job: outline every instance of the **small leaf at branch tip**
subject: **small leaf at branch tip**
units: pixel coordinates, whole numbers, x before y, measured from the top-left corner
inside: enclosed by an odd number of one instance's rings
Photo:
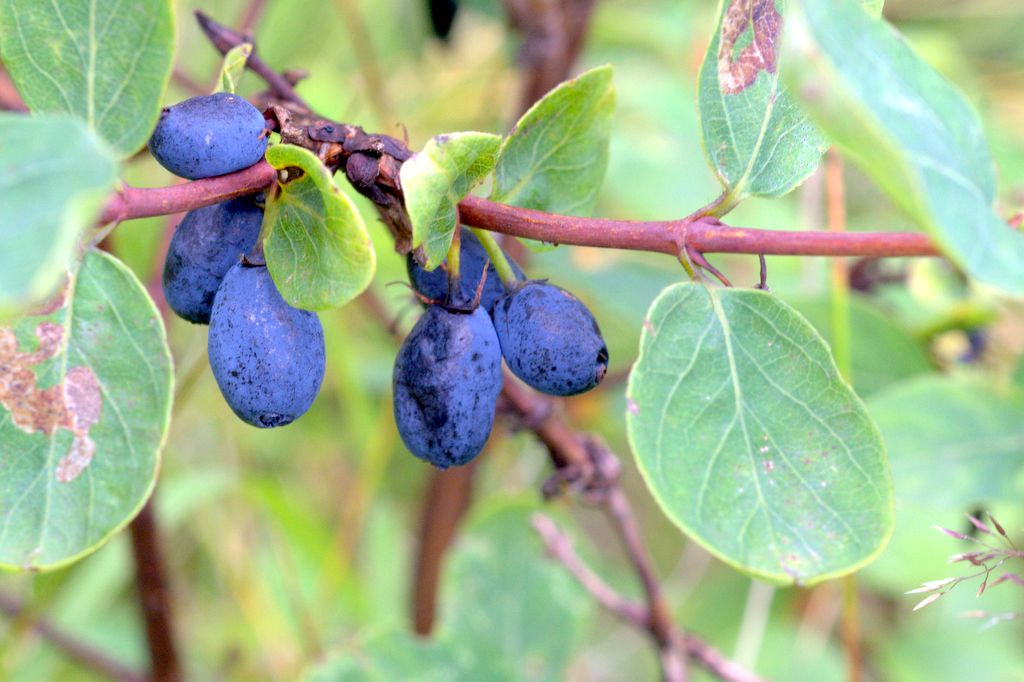
[[[945,593],[941,592],[937,592],[926,597],[919,602],[913,607],[912,611],[916,611],[925,607],[934,602],[941,597]]]
[[[234,94],[245,71],[246,64],[253,50],[253,45],[249,43],[242,43],[231,49],[224,57],[217,90]]]

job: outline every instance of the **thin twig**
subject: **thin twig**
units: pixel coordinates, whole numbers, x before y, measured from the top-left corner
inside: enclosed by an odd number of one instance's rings
[[[135,519],[129,524],[139,597],[145,623],[152,669],[152,681],[157,682],[176,682],[183,678],[174,637],[172,615],[172,599],[164,572],[163,554],[154,512],[152,496]]]
[[[647,627],[647,612],[646,608],[625,598],[619,594],[590,569],[575,553],[570,538],[559,529],[552,519],[542,514],[538,513],[533,516],[532,523],[542,540],[549,555],[563,565],[601,606],[631,625],[641,629]]]
[[[245,65],[263,79],[275,97],[292,102],[308,111],[310,107],[295,91],[288,79],[268,66],[259,56],[255,45]],[[215,21],[200,10],[196,10],[195,15],[203,31],[215,48],[223,55],[242,42],[248,42],[252,39]]]
[[[25,604],[12,595],[0,592],[0,610],[8,617],[15,620],[21,620],[47,641],[70,657],[80,662],[92,670],[109,678],[123,682],[142,682],[146,679],[144,675],[119,662],[104,652],[76,638],[44,618],[35,616]]]

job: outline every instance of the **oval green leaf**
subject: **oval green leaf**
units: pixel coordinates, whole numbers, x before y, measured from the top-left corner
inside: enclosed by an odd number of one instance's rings
[[[110,151],[80,120],[64,115],[28,116],[0,113],[0,217],[0,315],[1,319],[51,293],[64,273],[83,230],[94,223],[116,182],[117,164]]]
[[[668,287],[654,301],[645,320],[638,360],[631,374],[627,394],[627,433],[641,472],[668,517],[716,556],[743,571],[771,581],[809,584],[857,570],[880,552],[893,528],[893,490],[882,441],[863,404],[841,377],[824,341],[802,317],[775,297],[756,290],[710,289],[698,284],[684,283]]]
[[[516,206],[562,214],[585,215],[591,211],[607,169],[610,132],[615,99],[611,67],[602,65],[558,86],[533,105],[520,119],[503,142],[495,172],[495,179],[491,199]],[[534,247],[540,243],[524,240]]]
[[[133,518],[151,493],[157,477],[160,450],[169,424],[173,377],[171,360],[162,320],[144,288],[131,271],[108,254],[90,250],[70,284],[43,311],[20,319],[11,327],[0,327],[0,524],[0,566],[20,570],[47,570],[60,567],[95,549]]]
[[[1008,226],[995,211],[996,181],[994,165],[979,118],[961,92],[927,64],[890,25],[865,13],[854,0],[800,0],[786,43],[794,92],[800,93],[803,104],[836,145],[867,172],[882,189],[924,229],[931,233],[947,255],[975,278],[1015,293],[1024,292],[1024,235]]]
[[[36,0],[0,0],[0,54],[25,103],[34,112],[67,112],[85,120],[123,157],[133,154],[147,141],[159,115],[160,99],[170,77],[174,50],[174,20],[171,0],[136,0],[132,2],[109,0],[63,0],[49,3]]]
[[[366,289],[372,279],[376,265],[375,251],[362,218],[349,198],[337,188],[327,170],[315,155],[300,147],[292,145],[274,145],[267,150],[266,159],[279,172],[279,180],[267,198],[264,222],[264,251],[269,270],[284,299],[292,306],[317,311],[344,305]]]
[[[458,223],[457,204],[494,170],[502,138],[492,134],[476,132],[462,132],[437,136],[431,139],[421,151],[402,165],[400,175],[405,203],[413,228],[413,248],[422,247],[426,258],[425,268],[432,271],[445,259]]]

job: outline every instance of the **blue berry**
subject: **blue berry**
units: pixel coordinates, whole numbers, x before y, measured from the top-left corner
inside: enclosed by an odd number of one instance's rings
[[[493,310],[494,324],[504,358],[512,372],[530,386],[547,394],[559,396],[575,395],[594,388],[605,375],[608,364],[608,351],[596,321],[587,307],[570,293],[546,282],[530,281],[500,299]]]
[[[469,313],[450,311],[438,304],[428,308],[403,343],[396,358],[393,377],[395,423],[402,440],[414,455],[442,469],[467,463],[482,450],[492,429],[496,402],[502,386],[500,349],[491,320],[480,307]]]
[[[205,96],[194,97],[164,109],[149,142],[149,150],[162,166],[179,177],[196,179],[232,173],[252,165],[262,159],[267,146],[266,126],[263,116],[257,108],[239,96],[223,92]]]
[[[282,426],[290,423],[307,411],[318,394],[325,371],[325,346],[321,323],[314,313],[292,307],[284,301],[273,282],[266,267],[238,263],[228,271],[216,295],[211,313],[208,346],[209,362],[218,385],[227,403],[243,421],[261,428]]]
[[[177,228],[169,245],[163,272],[163,289],[165,298],[173,311],[182,318],[195,323],[208,324],[215,295],[227,271],[255,246],[261,231],[263,211],[255,202],[255,195],[238,198],[188,212]]]
[[[473,301],[485,264],[487,262],[487,277],[479,304],[490,314],[495,303],[505,292],[505,288],[481,243],[469,229],[462,229],[460,241],[460,280],[462,301]],[[415,290],[425,297],[435,301],[445,301],[448,293],[447,271],[442,266],[430,271],[421,268],[411,252],[407,257],[407,270],[410,282]],[[525,276],[517,264],[509,257],[509,262],[518,280],[524,280]]]

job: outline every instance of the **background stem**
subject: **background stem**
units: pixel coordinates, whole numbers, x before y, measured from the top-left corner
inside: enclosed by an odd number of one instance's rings
[[[152,496],[129,527],[134,561],[136,569],[136,581],[140,605],[145,625],[152,672],[153,682],[176,682],[183,679],[173,630],[172,611],[172,597],[166,580],[158,529],[153,509]]]
[[[849,280],[844,260],[836,258],[829,263],[829,282],[832,352],[841,375],[851,384],[853,380]],[[847,659],[847,678],[849,682],[860,682],[863,678],[863,667],[860,632],[857,578],[852,574],[841,578],[842,603],[841,620],[842,639]],[[846,233],[845,183],[842,159],[833,147],[826,156],[825,177],[827,225],[829,233]]]

